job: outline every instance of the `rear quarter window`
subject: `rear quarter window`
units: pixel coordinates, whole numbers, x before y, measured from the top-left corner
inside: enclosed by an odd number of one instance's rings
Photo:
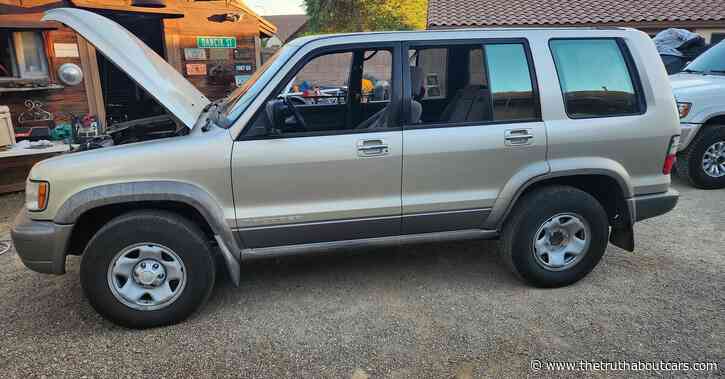
[[[639,87],[635,81],[636,73],[626,50],[618,40],[602,38],[603,39],[558,39],[549,41],[562,91],[567,114],[572,118],[613,117],[640,114],[644,111],[644,102],[640,95]]]

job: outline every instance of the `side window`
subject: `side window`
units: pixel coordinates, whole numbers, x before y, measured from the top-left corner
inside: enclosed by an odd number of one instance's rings
[[[287,93],[284,95],[300,101],[298,103],[313,104],[325,103],[329,104],[336,103],[341,104],[345,102],[346,98],[346,87],[349,80],[350,70],[352,63],[353,54],[349,52],[345,53],[338,53],[323,55],[315,58],[308,62],[297,74],[292,80],[287,88]]]
[[[289,137],[333,134],[384,128],[389,125],[390,103],[392,96],[392,51],[384,49],[377,50],[359,49],[319,55],[310,59],[295,73],[276,95],[272,96],[258,112],[251,127],[244,134],[248,137],[273,136]]]
[[[447,49],[435,48],[430,49],[414,50],[410,51],[415,59],[412,66],[416,66],[422,75],[424,92],[422,99],[437,99],[446,97],[447,56]]]
[[[628,66],[618,42],[614,39],[564,39],[549,41],[563,93],[566,110],[569,116],[573,118],[606,117],[637,114],[641,113],[642,109]]]
[[[493,44],[485,46],[487,62],[487,68],[490,78],[490,88],[493,105],[493,121],[530,120],[538,117],[538,105],[534,95],[529,66],[523,44]]]
[[[378,50],[365,53],[367,54],[364,58],[362,79],[362,86],[363,102],[371,102],[390,101],[391,92],[392,70],[392,52],[385,50]]]
[[[417,47],[408,54],[418,59],[411,60],[411,96],[412,100],[409,125],[423,124],[452,125],[467,123],[479,123],[532,120],[538,118],[539,112],[538,102],[533,88],[532,77],[524,45],[520,43],[494,43],[483,45],[454,45],[444,48]],[[439,86],[431,86],[431,72],[447,80]],[[431,59],[432,55],[440,58],[435,60]]]

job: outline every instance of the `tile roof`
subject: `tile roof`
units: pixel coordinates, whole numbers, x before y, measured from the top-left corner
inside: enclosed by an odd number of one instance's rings
[[[308,21],[308,16],[304,15],[272,15],[263,17],[274,24],[277,28],[277,32],[276,34],[282,42],[286,42],[298,32]]]
[[[725,1],[719,0],[567,0],[429,0],[428,19],[428,27],[497,26],[581,24],[696,21],[721,21],[725,24]]]

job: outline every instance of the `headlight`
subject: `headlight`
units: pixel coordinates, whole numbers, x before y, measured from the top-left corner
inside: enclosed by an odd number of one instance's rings
[[[691,109],[692,105],[692,103],[682,102],[678,102],[677,104],[680,118],[686,118],[689,113]]]
[[[25,206],[30,211],[41,211],[45,209],[48,203],[49,193],[49,186],[48,182],[42,181],[36,181],[28,180],[26,183],[26,201]]]

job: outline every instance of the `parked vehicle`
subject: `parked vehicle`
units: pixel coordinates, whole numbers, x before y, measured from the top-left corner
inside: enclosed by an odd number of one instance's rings
[[[190,130],[188,134],[43,160],[32,169],[27,183],[26,206],[16,219],[11,235],[24,265],[42,273],[64,274],[67,254],[82,254],[80,277],[85,294],[95,309],[110,320],[129,327],[150,327],[181,321],[208,300],[216,278],[215,259],[221,260],[234,283],[240,283],[240,266],[245,260],[311,252],[448,240],[500,238],[502,259],[523,281],[538,287],[558,287],[575,283],[596,267],[609,242],[630,251],[634,249],[633,223],[665,213],[675,207],[679,194],[670,188],[670,173],[679,139],[677,109],[665,71],[648,36],[632,29],[530,29],[368,33],[300,38],[284,46],[241,87],[224,100],[210,103],[192,84],[123,28],[100,15],[77,9],[53,9],[44,18],[69,25],[136,80]],[[302,68],[326,58],[347,66],[329,67],[317,82],[349,83],[345,102],[300,104],[284,94]],[[362,78],[374,69],[378,78],[391,84],[388,101],[362,101]],[[372,55],[381,62],[370,68]]]
[[[696,187],[706,189],[714,189],[725,188],[725,42],[720,42],[689,64],[683,72],[670,77],[673,89],[678,105],[682,130],[680,149],[677,158],[677,173]]]

